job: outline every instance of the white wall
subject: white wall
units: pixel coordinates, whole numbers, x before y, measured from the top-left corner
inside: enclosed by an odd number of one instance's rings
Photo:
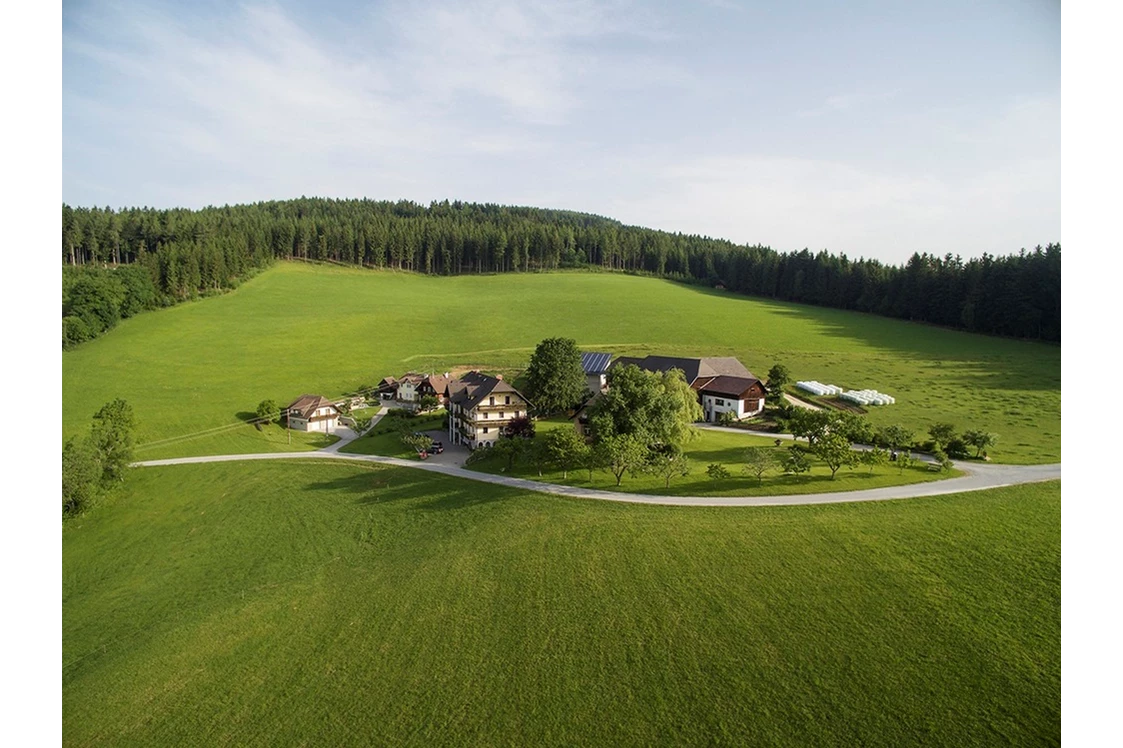
[[[338,421],[338,417],[316,421],[307,421],[303,419],[294,417],[289,419],[289,425],[292,429],[307,432],[314,432],[333,433],[337,427]]]
[[[705,394],[702,399],[703,410],[708,421],[716,421],[719,414],[725,412],[733,413],[738,419],[757,414],[763,410],[764,404],[763,397],[759,402],[758,409],[749,412],[746,400],[734,399]]]

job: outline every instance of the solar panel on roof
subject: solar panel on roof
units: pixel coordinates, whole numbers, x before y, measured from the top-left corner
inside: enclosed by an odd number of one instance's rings
[[[584,371],[588,374],[596,374],[606,372],[612,355],[611,353],[587,352],[582,354],[582,364]]]

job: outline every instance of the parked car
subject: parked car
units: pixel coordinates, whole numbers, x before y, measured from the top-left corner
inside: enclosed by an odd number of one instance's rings
[[[435,454],[441,454],[444,450],[443,443],[439,441],[433,441],[430,451]]]

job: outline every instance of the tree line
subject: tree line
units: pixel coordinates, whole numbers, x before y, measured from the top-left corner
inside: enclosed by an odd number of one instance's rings
[[[955,254],[916,253],[902,266],[822,251],[777,252],[768,247],[626,225],[602,216],[561,210],[443,201],[424,206],[413,202],[302,198],[199,209],[63,207],[62,258],[65,266],[110,269],[127,264],[145,267],[154,287],[156,302],[166,304],[234,286],[239,280],[279,259],[298,259],[437,274],[528,272],[570,268],[593,268],[654,275],[769,298],[865,312],[991,334],[1060,341],[1060,244],[1003,256],[987,255],[966,260]]]

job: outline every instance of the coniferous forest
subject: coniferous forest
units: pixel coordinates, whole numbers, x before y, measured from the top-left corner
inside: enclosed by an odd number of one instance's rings
[[[1054,243],[1028,251],[963,260],[956,254],[915,253],[903,267],[821,251],[778,252],[766,247],[624,225],[606,217],[568,211],[444,201],[424,206],[410,201],[301,199],[199,209],[62,208],[63,344],[66,348],[97,336],[135,313],[226,290],[278,259],[300,259],[437,274],[529,272],[569,268],[589,268],[648,274],[763,297],[871,313],[990,334],[1059,342],[1061,333],[1060,244]]]

